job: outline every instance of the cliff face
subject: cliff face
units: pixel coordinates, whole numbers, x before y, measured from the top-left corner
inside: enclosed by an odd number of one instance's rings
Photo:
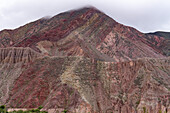
[[[19,48],[12,47],[14,48],[0,48],[0,63],[2,64],[6,63],[4,64],[11,64],[20,63],[24,63],[29,62],[35,59],[36,59],[36,58],[41,56],[42,55],[29,48],[17,47]]]
[[[137,113],[135,112],[142,113],[145,109],[150,113],[155,113],[160,111],[165,112],[170,112],[170,60],[168,56],[168,48],[165,52],[164,49],[170,46],[163,44],[167,42],[167,38],[154,35],[144,34],[130,27],[124,26],[118,23],[106,15],[94,8],[83,8],[83,9],[62,13],[50,19],[41,19],[14,30],[6,30],[0,31],[0,104],[5,104],[9,107],[14,108],[34,108],[42,105],[46,109],[55,109],[59,111],[66,109],[70,112],[87,113],[89,112],[94,113]]]

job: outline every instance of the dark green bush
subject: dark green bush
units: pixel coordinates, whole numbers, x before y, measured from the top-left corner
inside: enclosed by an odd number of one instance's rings
[[[146,107],[143,107],[143,109],[144,113],[146,113]]]
[[[63,113],[67,113],[67,110],[64,110]]]
[[[0,108],[0,113],[7,113],[6,108],[6,106],[5,105],[1,105]]]

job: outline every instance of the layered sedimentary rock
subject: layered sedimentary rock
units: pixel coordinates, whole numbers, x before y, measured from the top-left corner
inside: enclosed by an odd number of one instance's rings
[[[170,33],[168,32],[159,32],[161,31],[153,33],[149,33],[146,35],[155,36],[164,37],[166,39],[162,44],[162,46],[160,46],[163,51],[164,55],[169,56],[170,54],[170,45],[169,47],[170,43]]]
[[[132,61],[122,62],[105,62],[96,60],[92,60],[87,58],[81,57],[45,57],[43,58],[39,58],[31,62],[26,65],[12,64],[8,67],[4,68],[2,72],[9,71],[7,77],[13,80],[8,80],[4,83],[2,81],[1,90],[2,90],[1,94],[3,98],[3,102],[9,106],[15,108],[30,108],[37,107],[43,105],[45,109],[50,109],[54,108],[59,109],[61,108],[69,110],[69,112],[105,112],[116,112],[129,113],[137,111],[143,111],[144,106],[148,112],[154,113],[160,110],[163,111],[169,110],[169,91],[170,87],[169,82],[170,69],[169,58],[165,59],[140,59]]]
[[[94,8],[84,8],[77,10],[71,11],[59,14],[49,19],[41,19],[21,27],[14,30],[6,30],[0,31],[0,104],[5,104],[10,108],[34,108],[42,105],[46,110],[50,109],[54,109],[61,111],[65,109],[69,112],[86,113],[90,112],[91,113],[142,113],[145,111],[149,113],[164,112],[170,112],[170,67],[169,48],[169,39],[163,36],[152,34],[144,34],[131,27],[125,26],[118,23],[100,11]]]

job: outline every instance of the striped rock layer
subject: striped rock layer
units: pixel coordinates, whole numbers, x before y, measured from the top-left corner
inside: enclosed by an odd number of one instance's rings
[[[169,39],[163,35],[147,34],[142,33],[133,28],[120,24],[95,8],[84,8],[80,9],[59,14],[49,19],[40,19],[34,22],[25,25],[19,28],[12,30],[6,30],[0,31],[0,104],[5,104],[10,108],[34,108],[42,105],[46,110],[51,109],[55,109],[61,111],[66,108],[69,112],[86,113],[137,113],[135,112],[142,113],[144,109],[149,113],[155,113],[160,111],[165,112],[170,112],[170,74]]]

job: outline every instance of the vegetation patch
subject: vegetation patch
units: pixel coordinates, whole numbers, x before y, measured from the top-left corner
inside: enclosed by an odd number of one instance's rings
[[[27,111],[20,110],[16,111],[16,110],[8,112],[6,106],[5,105],[1,105],[0,108],[0,113],[47,113],[49,112],[45,111],[40,110],[44,107],[40,106],[36,109],[26,110]],[[65,113],[66,113],[66,112],[65,111]]]

